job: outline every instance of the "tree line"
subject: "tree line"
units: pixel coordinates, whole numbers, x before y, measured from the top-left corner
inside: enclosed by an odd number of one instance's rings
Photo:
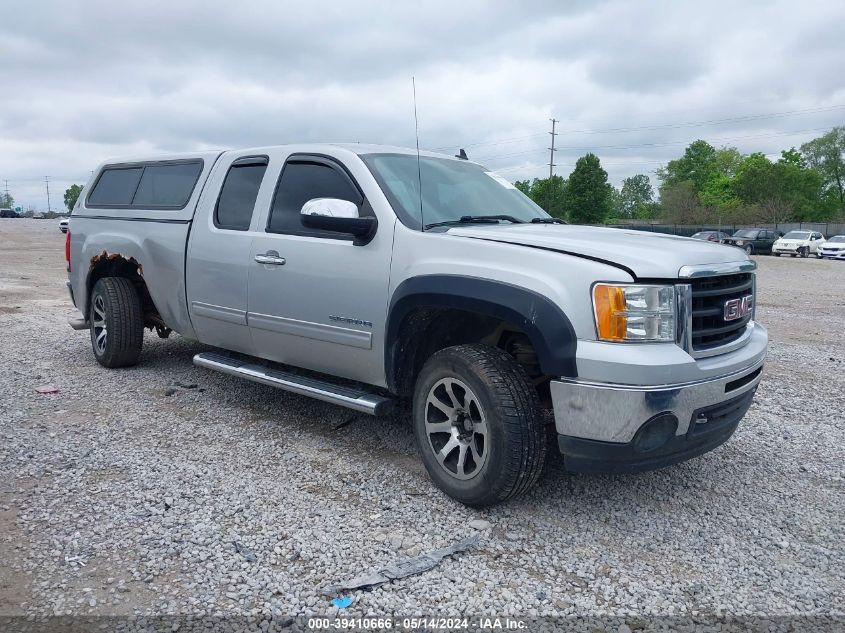
[[[772,161],[761,153],[742,154],[734,147],[716,148],[704,140],[697,140],[687,146],[683,154],[655,172],[660,185],[656,193],[647,174],[638,174],[624,179],[619,189],[611,185],[598,157],[591,153],[579,158],[570,176],[517,181],[514,185],[552,215],[578,224],[600,224],[619,219],[659,220],[679,224],[780,223],[794,221],[827,221],[845,219],[845,127],[835,127],[828,132],[796,148],[782,151],[779,159]]]

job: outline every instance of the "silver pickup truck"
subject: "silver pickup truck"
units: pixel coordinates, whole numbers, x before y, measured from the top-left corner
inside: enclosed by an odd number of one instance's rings
[[[754,320],[756,264],[739,249],[695,240],[614,229],[566,225],[548,215],[503,178],[468,160],[392,147],[357,145],[291,145],[107,162],[96,169],[70,220],[67,251],[70,296],[83,316],[71,325],[89,330],[95,359],[105,367],[126,367],[140,361],[145,327],[165,338],[173,331],[221,350],[195,354],[194,364],[376,415],[384,414],[398,401],[410,401],[418,450],[433,481],[452,498],[473,506],[493,504],[527,491],[542,472],[553,424],[566,467],[577,472],[634,472],[672,464],[707,452],[728,439],[748,409],[762,374],[768,332]]]

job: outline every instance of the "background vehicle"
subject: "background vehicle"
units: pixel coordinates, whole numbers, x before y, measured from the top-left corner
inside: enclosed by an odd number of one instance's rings
[[[788,254],[794,257],[798,256],[807,257],[811,254],[816,254],[820,245],[824,244],[824,237],[821,233],[808,230],[793,230],[776,240],[772,246],[772,254],[779,256],[783,254]]]
[[[835,235],[819,246],[818,257],[826,259],[836,259],[845,260],[845,235]]]
[[[63,233],[67,233],[69,224],[69,217],[65,217],[60,219],[59,226],[61,232]]]
[[[703,231],[695,233],[691,237],[695,239],[703,240],[718,243],[725,239],[730,237],[728,233],[723,232],[719,231],[714,231]]]
[[[746,253],[750,254],[771,253],[773,244],[776,239],[784,234],[776,230],[757,228],[750,229],[739,229],[731,236],[721,241],[724,244],[736,246],[743,249]]]
[[[753,319],[756,263],[739,251],[669,236],[597,227],[560,225],[505,179],[470,161],[427,152],[355,144],[284,146],[131,160],[99,166],[67,236],[70,297],[84,316],[72,325],[89,330],[95,359],[105,367],[131,366],[140,360],[145,326],[166,338],[171,332],[237,353],[201,352],[193,360],[198,365],[379,416],[401,399],[410,400],[417,447],[431,479],[451,497],[473,506],[492,504],[523,493],[539,478],[548,448],[544,420],[554,420],[558,446],[570,471],[632,472],[660,467],[702,454],[728,440],[747,411],[760,380],[767,343],[767,331]]]
[[[10,208],[2,208],[0,211],[0,218],[15,218],[19,217],[16,211]]]

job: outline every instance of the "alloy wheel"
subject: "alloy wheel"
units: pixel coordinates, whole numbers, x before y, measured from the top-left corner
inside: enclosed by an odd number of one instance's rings
[[[486,462],[489,451],[488,430],[486,418],[477,397],[465,383],[455,378],[447,377],[436,382],[429,391],[425,407],[425,431],[429,445],[441,467],[453,477],[463,480],[470,479],[478,474]]]
[[[94,336],[94,343],[97,353],[101,355],[105,354],[107,337],[106,314],[104,300],[102,295],[98,295],[94,297],[92,325]]]

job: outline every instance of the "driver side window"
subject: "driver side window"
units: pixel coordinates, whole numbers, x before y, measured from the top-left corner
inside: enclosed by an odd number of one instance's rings
[[[310,200],[316,198],[334,198],[350,201],[360,208],[364,202],[363,196],[349,176],[339,168],[326,161],[303,158],[293,158],[286,163],[280,176],[274,196],[266,232],[345,239],[337,233],[306,228],[302,225],[300,215],[303,205]]]

